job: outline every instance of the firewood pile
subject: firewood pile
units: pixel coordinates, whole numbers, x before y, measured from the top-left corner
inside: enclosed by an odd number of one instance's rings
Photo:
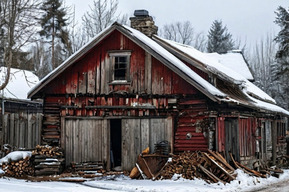
[[[273,176],[278,177],[278,174],[283,173],[283,171],[279,169],[266,168],[259,171],[253,170],[245,166],[240,163],[235,161],[232,155],[231,156],[234,166],[234,168],[229,164],[221,154],[209,150],[206,152],[184,152],[178,155],[170,154],[171,157],[158,154],[148,154],[148,152],[139,155],[136,163],[136,167],[133,168],[129,176],[134,179],[150,179],[154,180],[167,179],[171,179],[177,174],[181,177],[187,179],[196,179],[194,178],[202,179],[210,183],[215,183],[220,182],[224,184],[236,179],[237,173],[236,175],[235,169],[241,169],[246,173],[253,176],[266,178],[268,174]]]
[[[92,171],[103,172],[104,170],[104,166],[103,162],[99,161],[95,161],[97,162],[88,162],[78,163],[72,162],[71,164],[71,168],[72,168],[74,172],[77,172],[82,171],[80,172],[87,171]]]
[[[199,178],[203,179],[210,183],[214,183],[219,182],[226,183],[231,181],[235,179],[236,177],[234,170],[221,155],[215,152],[209,151],[208,153],[204,152],[185,152],[179,155],[173,155],[171,160],[164,168],[160,173],[159,177],[156,179],[171,179],[174,174],[178,174],[182,177],[186,179],[190,179]]]
[[[35,176],[49,175],[56,174],[60,174],[63,170],[64,165],[65,161],[64,157],[63,152],[59,147],[43,146],[37,145],[35,150],[32,151],[33,162],[35,171]]]
[[[14,161],[2,163],[2,169],[5,173],[5,176],[12,177],[20,178],[24,177],[28,175],[32,175],[34,174],[34,170],[29,157],[25,157],[27,158],[18,161]]]

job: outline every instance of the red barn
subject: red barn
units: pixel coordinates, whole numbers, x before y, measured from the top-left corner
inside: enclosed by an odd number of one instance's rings
[[[160,141],[167,140],[170,144],[172,152],[176,153],[189,150],[194,151],[198,150],[203,151],[210,149],[222,152],[228,157],[228,153],[232,152],[236,159],[245,162],[250,162],[260,158],[264,159],[268,158],[275,161],[279,152],[285,147],[284,142],[285,131],[284,118],[289,112],[275,105],[275,101],[270,97],[243,77],[214,60],[210,59],[204,54],[190,47],[160,38],[156,35],[157,29],[151,17],[147,15],[138,15],[131,19],[132,27],[125,26],[115,23],[103,31],[81,49],[70,57],[61,65],[43,79],[40,84],[32,89],[28,96],[33,99],[40,98],[44,100],[44,116],[42,134],[42,143],[64,147],[67,165],[71,162],[101,161],[105,163],[108,170],[116,166],[121,166],[123,170],[130,170],[134,165],[138,154],[149,145],[152,152],[155,144]]]

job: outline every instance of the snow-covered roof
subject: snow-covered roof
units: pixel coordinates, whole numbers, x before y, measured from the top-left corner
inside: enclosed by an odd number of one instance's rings
[[[155,38],[157,38],[159,43],[165,43],[176,49],[186,55],[193,60],[199,62],[197,63],[203,65],[204,69],[208,71],[239,86],[239,88],[248,99],[248,102],[245,103],[229,97],[230,95],[221,101],[228,102],[232,102],[240,104],[248,105],[249,101],[249,107],[253,107],[258,108],[265,110],[289,115],[288,111],[276,105],[276,101],[266,93],[252,83],[245,77],[238,73],[240,69],[236,68],[230,68],[224,65],[217,60],[216,61],[216,57],[208,56],[209,54],[201,52],[190,46],[181,44],[173,41],[164,39],[156,36]],[[229,59],[225,61],[229,63]],[[233,57],[229,58],[232,59]]]
[[[10,70],[10,78],[8,83],[4,90],[0,92],[1,97],[12,99],[18,99],[23,100],[27,99],[27,94],[29,90],[39,82],[39,78],[34,74],[30,71],[20,69],[12,68]],[[6,74],[7,74],[7,68],[5,67],[1,67],[0,70],[0,83],[4,82]]]
[[[248,64],[244,58],[244,57],[241,51],[237,50],[234,50],[224,54],[212,53],[206,53],[207,56],[211,58],[215,59],[220,63],[229,68],[233,70],[235,70],[237,69],[239,74],[240,74],[248,80],[253,82],[254,78],[249,68]]]
[[[215,100],[221,97],[221,98],[227,96],[223,92],[219,90],[201,77],[176,57],[161,46],[153,40],[137,30],[134,29],[127,26],[118,24],[119,23],[114,23],[109,27],[104,30],[100,33],[82,48],[72,55],[63,63],[55,69],[45,77],[33,88],[29,92],[27,97],[32,98],[34,94],[50,82],[54,78],[58,75],[74,62],[78,59],[104,38],[108,35],[115,29],[119,30],[126,34],[130,38],[134,41],[136,40],[144,45],[149,46],[149,48],[145,47],[143,48],[153,55],[158,54],[159,57],[163,57],[169,64],[169,66],[167,66],[177,73],[177,74],[185,76],[184,79],[188,81],[195,86],[202,92],[206,95]]]
[[[159,44],[139,31],[135,29],[131,28],[127,26],[122,26],[124,27],[131,32],[131,34],[148,46],[153,50],[163,57],[168,61],[175,67],[202,86],[204,89],[210,93],[215,96],[225,97],[227,95],[223,93],[223,92],[219,90],[207,81],[205,80],[191,69],[185,64],[175,56],[164,48]]]
[[[203,93],[213,100],[216,101],[232,102],[239,103],[246,106],[273,112],[281,113],[289,115],[289,112],[276,105],[275,100],[244,77],[236,71],[224,65],[217,59],[199,51],[190,46],[185,45],[161,38],[156,36],[152,39],[137,30],[127,26],[115,23],[104,30],[82,48],[71,56],[61,65],[50,73],[33,88],[29,91],[28,96],[32,98],[34,95],[71,65],[84,55],[93,47],[99,43],[104,38],[109,35],[112,31],[117,30],[139,45],[153,56],[161,61],[165,65],[189,83],[196,87],[199,91]],[[194,62],[191,63],[198,65],[194,67],[201,68],[205,72],[214,74],[224,80],[229,82],[233,85],[238,87],[248,101],[245,102],[236,100],[236,98],[230,97],[230,94],[224,92],[216,87],[196,73],[176,56],[168,47],[168,45],[181,52]]]

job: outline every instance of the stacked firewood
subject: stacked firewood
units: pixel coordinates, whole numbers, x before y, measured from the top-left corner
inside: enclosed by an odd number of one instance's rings
[[[37,145],[35,149],[35,150],[32,151],[32,155],[42,155],[48,157],[63,156],[63,154],[62,150],[58,147],[54,147],[46,145],[44,146]]]
[[[199,172],[197,172],[197,167],[198,153],[193,153],[185,152],[179,155],[173,155],[169,162],[165,167],[161,173],[160,176],[160,178],[165,179],[170,179],[172,178],[174,174],[181,174],[183,178],[190,179],[194,179],[194,177],[199,177]]]
[[[72,162],[71,164],[71,168],[72,168],[74,172],[83,172],[88,171],[86,172],[92,171],[96,171],[100,173],[104,172],[104,166],[103,162],[99,161],[94,161],[96,162],[86,162],[78,163]]]
[[[32,175],[34,174],[34,170],[30,161],[30,159],[29,157],[25,157],[27,158],[18,161],[14,161],[3,163],[2,164],[2,170],[5,172],[5,176],[12,177],[20,178],[24,177],[28,175]]]
[[[59,147],[43,146],[37,145],[35,150],[32,151],[33,160],[35,172],[35,175],[38,176],[45,175],[60,174],[63,170],[64,165],[65,161],[64,157],[63,152]]]

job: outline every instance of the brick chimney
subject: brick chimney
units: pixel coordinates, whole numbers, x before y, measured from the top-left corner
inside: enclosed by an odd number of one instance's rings
[[[130,17],[131,25],[131,27],[137,30],[138,30],[143,33],[149,37],[152,37],[153,35],[157,35],[158,28],[159,27],[155,26],[153,19],[149,14],[147,10],[135,10],[134,13],[134,17]]]

